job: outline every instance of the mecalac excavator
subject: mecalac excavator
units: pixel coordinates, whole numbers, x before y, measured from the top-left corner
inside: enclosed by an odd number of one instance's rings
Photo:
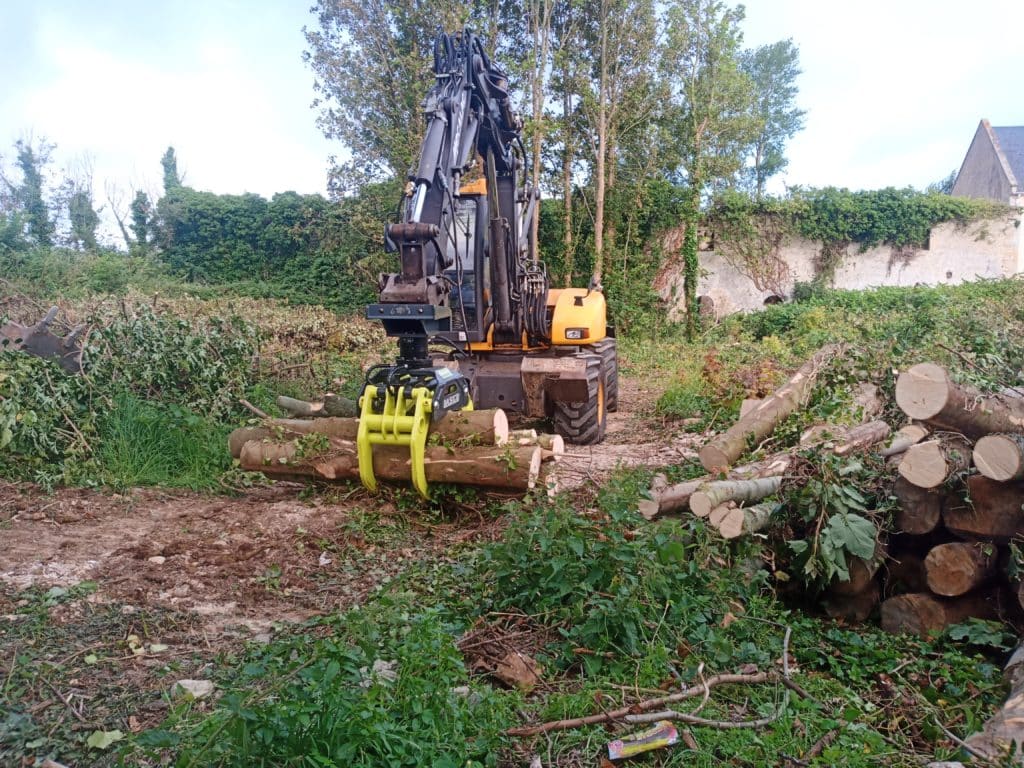
[[[540,194],[527,181],[521,119],[512,111],[507,76],[488,57],[479,38],[468,31],[437,36],[434,51],[434,84],[424,100],[426,126],[417,168],[410,176],[400,208],[400,220],[385,227],[386,251],[398,254],[400,271],[381,276],[379,302],[367,307],[367,318],[381,321],[387,334],[398,339],[397,363],[370,368],[361,399],[357,443],[361,480],[374,489],[372,447],[380,444],[409,446],[415,485],[425,494],[421,465],[429,422],[453,410],[496,407],[538,418],[551,418],[557,432],[574,444],[594,444],[604,439],[607,412],[616,410],[618,369],[615,342],[606,323],[606,301],[596,280],[586,289],[552,289],[531,232]]]

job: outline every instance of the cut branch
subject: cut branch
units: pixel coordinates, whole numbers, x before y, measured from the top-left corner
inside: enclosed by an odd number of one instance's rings
[[[742,456],[751,441],[760,441],[772,433],[779,422],[802,407],[809,397],[818,373],[844,348],[840,345],[827,345],[814,354],[786,383],[749,412],[724,433],[717,436],[704,446],[699,453],[700,462],[710,472],[722,472]]]
[[[729,480],[706,483],[690,496],[689,502],[691,511],[699,517],[708,517],[714,508],[729,501],[740,503],[758,501],[779,491],[783,478],[779,476],[749,480]]]

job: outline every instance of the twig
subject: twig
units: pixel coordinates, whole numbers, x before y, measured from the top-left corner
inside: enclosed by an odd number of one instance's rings
[[[552,731],[566,730],[588,725],[603,723],[623,718],[631,714],[661,708],[666,705],[703,695],[706,688],[710,689],[720,685],[739,684],[758,684],[766,682],[773,676],[766,672],[751,674],[723,674],[714,676],[706,680],[703,685],[696,685],[667,696],[640,702],[634,705],[609,712],[590,716],[553,721],[539,725],[509,729],[506,733],[512,736],[531,736]]]
[[[86,725],[89,722],[72,706],[70,696],[66,699],[52,683],[44,677],[41,677],[42,681],[50,688],[57,697],[68,709],[77,720]]]
[[[271,418],[268,414],[257,407],[244,398],[240,398],[238,402],[243,406],[260,418],[265,419]]]
[[[983,762],[988,765],[998,765],[990,757],[979,751],[973,748],[964,741],[949,730],[933,714],[933,721],[938,728],[942,731],[944,735],[973,757]]]

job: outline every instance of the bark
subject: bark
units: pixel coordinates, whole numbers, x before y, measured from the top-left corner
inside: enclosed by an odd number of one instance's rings
[[[943,517],[946,527],[958,536],[1004,543],[1024,532],[1024,483],[1002,483],[980,476],[973,476],[968,479],[967,484],[970,502],[957,498],[948,499],[944,508]]]
[[[983,436],[976,443],[973,454],[973,461],[979,472],[990,479],[1003,482],[1024,479],[1024,434],[997,434]]]
[[[762,440],[772,432],[779,422],[802,407],[809,396],[818,373],[830,360],[842,351],[841,345],[826,345],[811,357],[789,381],[726,431],[713,439],[701,449],[699,454],[701,462],[708,471],[723,471],[745,453],[750,442]]]
[[[1024,432],[1024,400],[1002,395],[985,395],[973,387],[953,382],[943,368],[933,363],[922,363],[900,374],[896,387],[896,402],[910,418],[926,421],[941,428],[961,432],[972,439],[997,432]]]
[[[926,572],[923,559],[917,555],[906,552],[893,557],[889,563],[886,584],[888,593],[893,594],[912,592],[924,592],[928,589]]]
[[[714,508],[728,501],[743,502],[758,501],[779,491],[783,477],[778,476],[749,480],[729,480],[705,483],[689,497],[690,510],[699,517],[708,517]]]
[[[654,520],[658,515],[685,509],[688,505],[691,495],[705,483],[706,479],[702,478],[659,489],[652,489],[650,500],[643,500],[638,504],[640,513],[645,519]]]
[[[757,407],[763,401],[760,399],[751,399],[749,398],[742,401],[740,407],[739,415],[741,419],[744,417]]]
[[[898,477],[894,484],[893,493],[899,501],[894,516],[894,522],[897,530],[914,535],[921,535],[935,530],[940,523],[945,494],[918,487],[902,477]]]
[[[910,593],[886,599],[881,605],[881,625],[884,630],[891,633],[910,633],[925,637],[931,634],[941,632],[947,627],[964,621],[969,618],[989,619],[997,616],[997,607],[995,601],[976,594],[965,595],[954,598],[943,598],[923,593]]]
[[[883,542],[876,543],[874,556],[868,560],[857,557],[850,557],[848,569],[850,578],[845,581],[833,580],[829,586],[830,592],[836,595],[850,596],[864,592],[874,580],[879,568],[886,558],[887,554],[887,547]]]
[[[758,504],[744,508],[731,510],[718,525],[719,531],[724,539],[734,539],[746,534],[755,533],[767,527],[770,523],[776,508],[774,504]]]
[[[956,542],[936,546],[930,551],[925,559],[928,586],[935,594],[951,597],[962,595],[979,586],[996,573],[997,553],[993,545]]]
[[[507,442],[509,433],[507,416],[502,409],[485,409],[487,410],[447,412],[438,422],[430,424],[429,434],[444,443],[455,442],[460,444],[503,445]],[[289,437],[316,432],[347,440],[355,440],[358,429],[358,418],[325,417],[312,419],[271,419],[263,426],[238,428],[229,437],[229,447],[234,458],[238,458],[243,445],[250,440],[277,439],[282,436]]]
[[[855,594],[832,594],[827,597],[824,607],[826,612],[831,618],[850,623],[861,623],[868,619],[875,607],[880,601],[881,591],[877,581],[870,581],[864,590]]]
[[[884,457],[893,456],[904,452],[912,446],[920,442],[929,434],[929,430],[923,426],[915,424],[911,424],[903,427],[895,434],[890,444],[884,449],[880,451],[880,455]]]
[[[885,439],[890,434],[890,427],[886,422],[878,420],[866,423],[850,429],[843,441],[832,450],[836,456],[844,456],[875,444]]]
[[[447,483],[522,490],[533,488],[539,476],[542,450],[537,446],[516,447],[508,446],[481,446],[461,448],[454,452],[443,446],[428,446],[425,453],[425,472],[428,483]],[[299,455],[299,446],[294,442],[249,441],[242,448],[240,458],[241,468],[270,475],[280,474],[308,476],[328,480],[359,479],[358,459],[354,442],[338,438],[330,438],[330,452],[317,456],[304,457]],[[407,448],[376,445],[373,450],[374,475],[380,480],[406,482],[411,480],[410,457]]]
[[[921,488],[935,488],[943,484],[955,474],[969,468],[971,459],[971,445],[960,436],[950,435],[913,445],[905,452],[898,468],[899,474],[909,482]]]

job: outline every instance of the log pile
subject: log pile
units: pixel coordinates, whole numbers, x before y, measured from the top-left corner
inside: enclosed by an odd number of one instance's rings
[[[553,481],[544,470],[545,463],[557,461],[564,452],[564,443],[558,435],[542,435],[532,431],[510,432],[506,414],[501,409],[450,412],[430,425],[424,464],[428,483],[448,483],[517,491],[525,491],[541,486],[554,493]],[[310,478],[328,481],[359,481],[359,470],[356,442],[358,419],[348,417],[322,417],[306,419],[267,419],[259,426],[236,429],[229,437],[229,447],[242,469],[280,478]],[[373,448],[373,472],[379,480],[407,484],[411,481],[411,464],[409,448],[378,445]]]
[[[1005,614],[1011,600],[1006,567],[1009,557],[1006,544],[1024,532],[1024,401],[1004,394],[986,395],[969,386],[956,383],[942,366],[926,362],[900,373],[896,387],[897,404],[922,432],[907,433],[908,444],[898,456],[898,475],[892,490],[899,506],[893,520],[900,545],[892,552],[881,607],[881,623],[886,630],[927,635],[969,618],[993,618]]]
[[[1008,544],[1024,534],[1024,399],[1015,393],[988,395],[954,381],[943,367],[930,363],[913,366],[898,377],[895,400],[911,422],[891,435],[887,422],[873,421],[851,427],[820,425],[804,432],[799,447],[752,464],[729,468],[805,401],[814,387],[816,374],[840,349],[828,346],[817,353],[779,391],[748,407],[733,426],[707,443],[698,455],[709,475],[673,485],[657,480],[639,510],[648,520],[663,514],[687,512],[700,518],[727,539],[785,527],[788,511],[775,499],[794,465],[796,452],[810,448],[843,456],[872,450],[892,471],[891,495],[897,504],[892,529],[881,533],[872,559],[846,558],[850,578],[828,584],[823,604],[829,615],[849,621],[863,621],[879,610],[885,630],[927,635],[969,618],[1000,618],[1024,605],[1024,582],[1010,584]]]

